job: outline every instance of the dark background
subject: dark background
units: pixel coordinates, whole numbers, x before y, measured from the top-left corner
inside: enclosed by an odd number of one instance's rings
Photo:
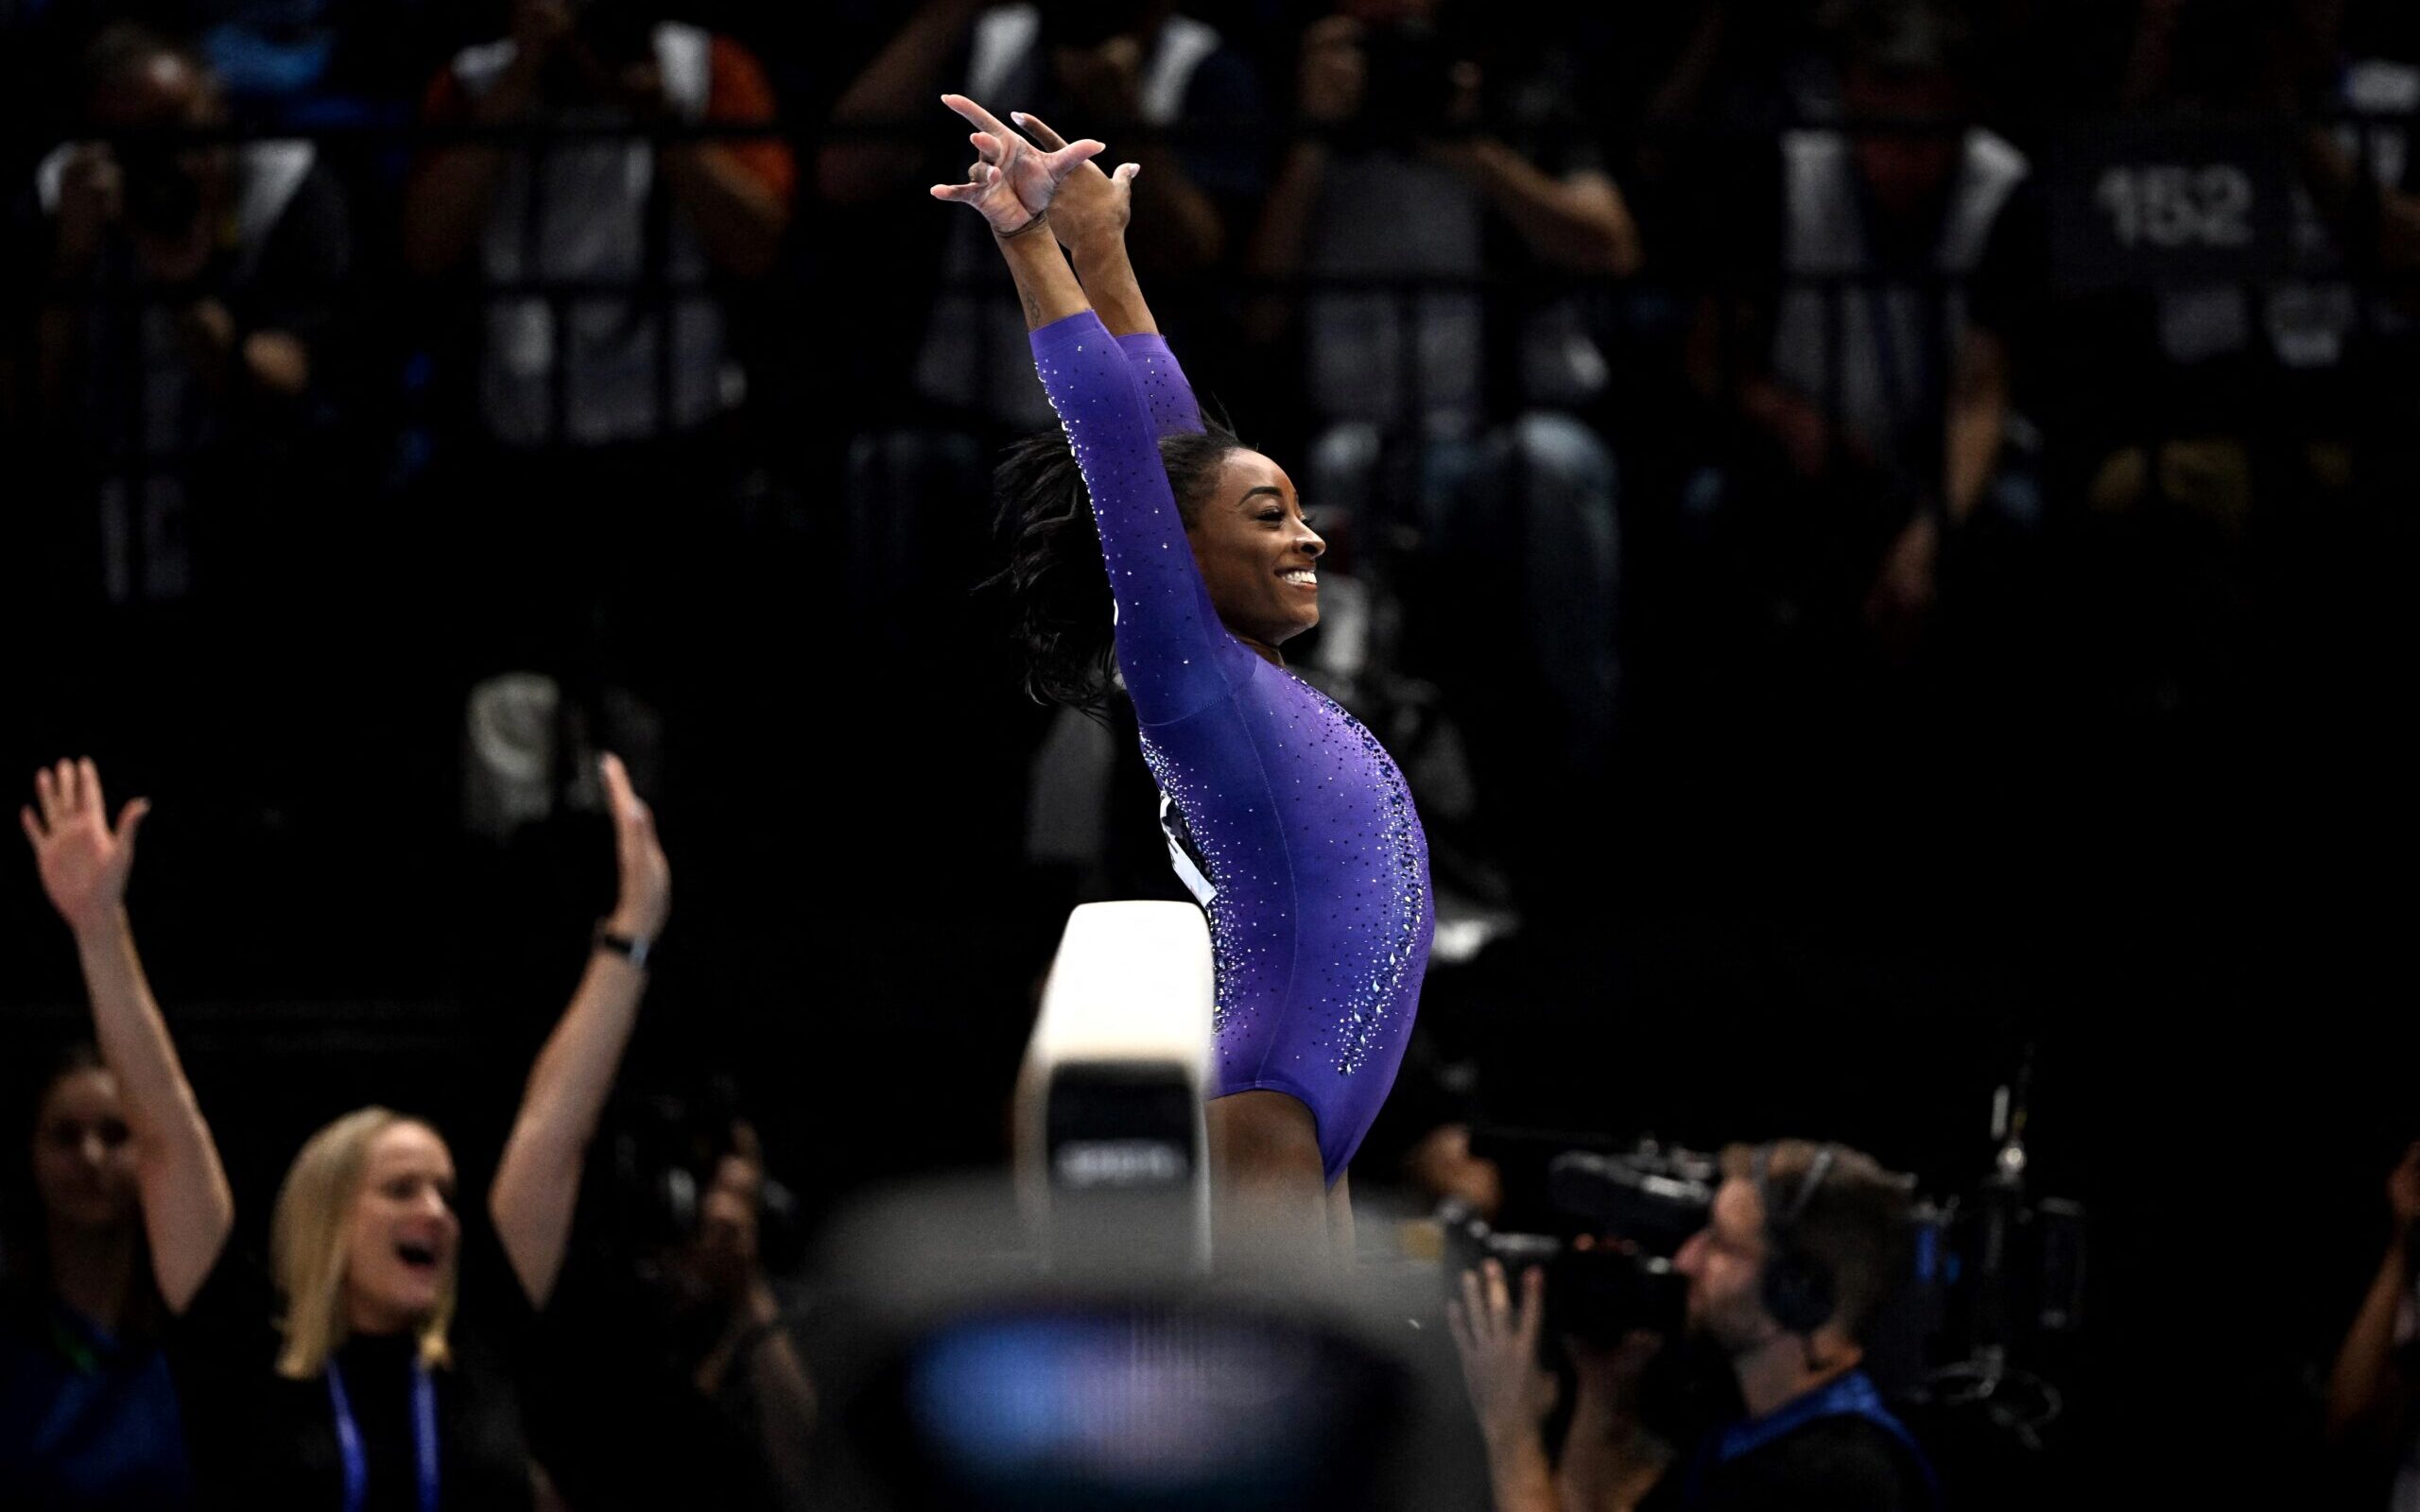
[[[2411,350],[2392,342],[2348,359],[2328,387],[2273,369],[2240,375],[2241,431],[2264,455],[2330,441],[2359,458],[2351,486],[2322,488],[2280,465],[2238,537],[2109,528],[2081,503],[2089,436],[2157,437],[2179,421],[2160,372],[2120,385],[2095,369],[2105,307],[2070,289],[2050,296],[2033,390],[2050,453],[2042,528],[1986,560],[1914,669],[1838,697],[1773,661],[1756,677],[1717,638],[1678,524],[1673,311],[1704,271],[1657,244],[1701,182],[1642,175],[1634,196],[1651,260],[1631,296],[1605,427],[1623,461],[1623,686],[1612,751],[1586,770],[1527,771],[1516,698],[1464,708],[1477,778],[1505,806],[1478,832],[1520,928],[1475,965],[1436,971],[1423,1019],[1497,1121],[1603,1138],[1647,1130],[1697,1145],[1792,1131],[1847,1139],[1948,1192],[1983,1170],[1991,1091],[2031,1055],[2034,1174],[2093,1212],[2089,1303],[2062,1441],[2076,1462],[2169,1489],[2308,1504],[2322,1478],[2317,1383],[2384,1240],[2383,1173],[2414,1134],[2409,700],[2414,540]],[[528,1059],[567,993],[612,879],[603,821],[576,814],[493,846],[459,826],[462,560],[481,548],[448,511],[450,416],[403,375],[453,291],[410,285],[386,245],[411,101],[451,50],[499,26],[467,3],[328,8],[355,114],[337,130],[356,252],[330,421],[282,515],[251,523],[241,571],[170,606],[106,603],[58,448],[21,419],[0,437],[0,634],[8,650],[0,774],[90,753],[118,798],[153,799],[130,903],[154,980],[253,1224],[302,1134],[366,1099],[434,1113],[474,1174],[490,1162]],[[973,589],[993,564],[983,497],[933,490],[912,519],[850,487],[851,439],[914,409],[900,375],[936,276],[922,198],[871,214],[819,207],[806,171],[781,271],[749,291],[752,395],[694,490],[627,515],[564,509],[639,584],[632,679],[664,715],[664,744],[642,765],[677,877],[675,920],[625,1079],[646,1086],[735,1074],[810,1211],[885,1179],[1004,1159],[1007,1091],[1071,884],[1023,860],[1026,768],[1048,718],[1021,696],[1003,609]],[[2062,130],[2104,108],[2130,7],[2041,2],[1977,8],[1996,36],[1979,97],[1989,120],[2044,162]],[[766,61],[804,167],[832,101],[896,23],[892,6],[691,7]],[[1693,7],[1622,4],[1582,22],[1488,8],[1505,40],[1563,42],[1600,71],[1608,163],[1624,187],[1654,135],[1636,102],[1672,67]],[[0,1060],[22,1065],[80,1019],[69,944],[23,865],[0,874]],[[0,164],[14,187],[68,128],[58,81],[90,14],[0,5]],[[1248,434],[1287,435],[1286,382],[1219,352],[1194,364]],[[1299,7],[1201,7],[1261,60],[1282,103]],[[2215,54],[2255,54],[2290,5],[2191,6]],[[1454,613],[1450,560],[1420,625],[1478,655],[1514,626]],[[1216,275],[1160,296],[1163,308],[1215,317],[1239,296]],[[2418,57],[2387,7],[2354,8],[2372,51]],[[39,294],[27,272],[5,295],[13,326]]]

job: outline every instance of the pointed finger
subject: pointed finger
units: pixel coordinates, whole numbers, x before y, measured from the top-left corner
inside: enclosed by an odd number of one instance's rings
[[[1475,1341],[1488,1333],[1487,1321],[1488,1314],[1481,1292],[1479,1276],[1475,1270],[1464,1270],[1461,1281],[1462,1296],[1461,1304],[1464,1311]]]
[[[985,186],[977,183],[932,184],[929,191],[933,198],[948,201],[970,202],[981,195]]]
[[[35,775],[36,800],[40,808],[42,817],[46,827],[54,827],[59,823],[58,796],[52,771],[47,767],[39,767]]]
[[[134,844],[139,827],[151,810],[147,799],[137,798],[129,801],[121,812],[115,830],[116,838],[122,848],[130,851]]]
[[[1094,139],[1083,139],[1046,155],[1044,161],[1055,177],[1063,176],[1082,163],[1105,151],[1105,145]]]
[[[84,802],[96,813],[106,817],[107,808],[97,766],[90,757],[79,759],[78,767],[79,784]]]
[[[80,802],[76,765],[71,760],[62,759],[58,764],[54,774],[60,797],[62,812],[72,816],[80,809]]]
[[[617,817],[625,816],[637,803],[636,796],[630,782],[626,769],[616,755],[607,751],[599,757],[600,770],[614,812]]]
[[[1119,185],[1131,185],[1140,171],[1140,163],[1130,162],[1117,166],[1112,177]]]
[[[945,93],[941,97],[943,104],[979,129],[1005,139],[1011,134],[1009,129],[980,105],[964,95]]]
[[[1545,1275],[1542,1267],[1532,1265],[1526,1270],[1523,1277],[1520,1308],[1514,1318],[1514,1333],[1525,1346],[1535,1347],[1543,1320]]]
[[[1010,118],[1037,145],[1046,151],[1055,151],[1068,145],[1055,130],[1038,117],[1028,112],[1012,112]]]
[[[47,835],[30,805],[20,809],[21,825],[29,841],[39,850]]]

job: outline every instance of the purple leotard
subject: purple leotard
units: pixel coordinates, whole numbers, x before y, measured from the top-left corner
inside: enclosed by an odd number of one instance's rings
[[[1313,1111],[1327,1180],[1342,1173],[1390,1090],[1409,1033],[1434,928],[1427,852],[1422,826],[1399,769],[1374,737],[1339,705],[1249,649],[1222,626],[1197,568],[1157,449],[1158,435],[1203,428],[1183,372],[1158,335],[1113,337],[1089,310],[1032,333],[1035,361],[1091,491],[1116,609],[1116,658],[1141,726],[1143,753],[1160,786],[1173,860],[1209,916],[1217,970],[1215,1016],[1219,1095],[1263,1088],[1294,1095]]]

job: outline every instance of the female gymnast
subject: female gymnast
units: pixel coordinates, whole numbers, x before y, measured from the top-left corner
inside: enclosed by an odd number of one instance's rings
[[[539,1495],[510,1367],[491,1348],[525,1332],[553,1291],[570,1229],[582,1162],[646,984],[645,945],[660,933],[669,909],[669,874],[648,811],[610,756],[604,772],[614,809],[621,887],[577,992],[536,1061],[489,1194],[494,1246],[468,1240],[454,1206],[454,1166],[445,1143],[427,1124],[376,1107],[354,1110],[313,1134],[289,1167],[273,1211],[267,1277],[229,1246],[234,1205],[216,1148],[145,976],[123,902],[145,803],[130,803],[112,826],[93,763],[63,763],[36,776],[38,804],[21,814],[45,892],[75,935],[101,1055],[117,1084],[133,1154],[133,1177],[159,1296],[170,1317],[164,1335],[201,1506],[529,1508]]]
[[[1316,560],[1325,547],[1305,518],[1289,477],[1270,459],[1202,425],[1191,391],[1146,306],[1122,244],[1135,163],[1105,176],[1091,162],[1099,142],[1065,143],[1034,116],[1017,114],[1028,140],[962,95],[942,100],[976,128],[969,180],[930,191],[983,214],[1016,282],[1039,371],[1066,434],[1021,446],[999,471],[1003,513],[1017,533],[1009,576],[1021,596],[1036,693],[1081,707],[1106,695],[1111,650],[1134,704],[1177,868],[1208,913],[1216,960],[1217,1090],[1207,1110],[1221,1252],[1279,1256],[1351,1249],[1347,1165],[1390,1089],[1410,1030],[1434,925],[1426,839],[1401,772],[1374,736],[1335,703],[1285,671],[1280,645],[1319,621]],[[1107,581],[1088,558],[1095,524]]]

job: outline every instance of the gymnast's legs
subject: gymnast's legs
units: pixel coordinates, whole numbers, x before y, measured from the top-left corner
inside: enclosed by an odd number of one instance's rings
[[[1340,1175],[1332,1188],[1325,1180],[1315,1118],[1307,1106],[1288,1093],[1253,1089],[1212,1099],[1205,1104],[1213,1191],[1213,1239],[1220,1263],[1253,1267],[1323,1262],[1340,1266],[1351,1261],[1354,1241],[1347,1175]]]

